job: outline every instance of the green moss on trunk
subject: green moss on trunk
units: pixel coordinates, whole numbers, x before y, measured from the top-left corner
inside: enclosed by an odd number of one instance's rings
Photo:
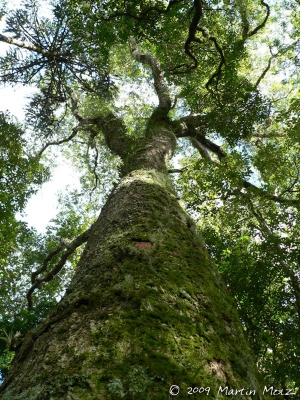
[[[1,399],[5,400],[122,399],[167,399],[171,384],[180,386],[180,399],[189,398],[188,387],[195,386],[209,388],[208,399],[229,397],[218,393],[220,386],[235,389],[249,388],[256,391],[256,396],[235,395],[235,399],[261,398],[256,370],[231,300],[203,245],[203,241],[195,232],[193,222],[180,206],[166,174],[151,170],[139,170],[131,173],[123,179],[110,197],[94,227],[75,275],[65,297],[47,322],[26,338],[16,358]]]

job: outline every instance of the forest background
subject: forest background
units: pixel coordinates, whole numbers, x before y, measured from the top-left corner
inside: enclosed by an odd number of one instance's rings
[[[299,209],[300,194],[299,69],[300,40],[299,5],[297,1],[273,1],[269,4],[263,1],[146,1],[142,5],[135,2],[90,2],[55,1],[47,3],[26,0],[20,8],[9,11],[3,6],[0,12],[7,25],[0,37],[0,45],[11,47],[0,61],[0,80],[5,85],[23,85],[34,90],[25,109],[25,120],[21,123],[9,112],[1,113],[0,146],[0,239],[1,317],[0,366],[2,378],[7,374],[19,339],[44,319],[54,308],[69,284],[82,251],[80,245],[66,257],[60,253],[94,222],[110,191],[117,183],[122,172],[121,158],[106,148],[103,137],[87,127],[80,118],[95,120],[98,114],[112,110],[123,119],[130,136],[137,142],[148,118],[157,105],[157,91],[153,86],[153,71],[144,63],[134,60],[129,43],[133,35],[143,53],[152,54],[161,63],[172,101],[168,118],[187,124],[197,121],[197,128],[178,139],[175,155],[176,165],[170,161],[169,172],[181,201],[192,216],[211,256],[233,297],[246,335],[266,384],[292,390],[296,399],[300,386],[300,334]],[[77,169],[81,186],[60,195],[59,211],[44,233],[39,233],[19,218],[31,196],[49,179],[59,154]],[[35,286],[30,274],[42,266],[47,279]],[[53,279],[47,277],[56,268]],[[103,23],[97,25],[95,14]]]

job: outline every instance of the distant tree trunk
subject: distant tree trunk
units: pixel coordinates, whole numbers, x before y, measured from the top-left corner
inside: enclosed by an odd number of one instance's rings
[[[190,398],[188,387],[198,387],[208,399],[228,397],[230,389],[240,391],[233,398],[238,399],[262,398],[256,368],[232,302],[190,218],[180,206],[166,170],[166,158],[172,154],[175,146],[175,136],[158,119],[147,137],[131,149],[131,153],[125,157],[120,138],[116,137],[107,144],[124,158],[124,176],[109,198],[93,228],[75,275],[65,296],[47,320],[26,336],[14,360],[12,368],[2,389],[1,400],[89,399],[153,399]],[[171,385],[179,385],[180,391],[174,386],[172,395],[168,393]]]

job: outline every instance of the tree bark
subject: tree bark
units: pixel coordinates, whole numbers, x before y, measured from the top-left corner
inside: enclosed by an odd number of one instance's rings
[[[190,398],[189,387],[204,388],[208,399],[229,397],[225,390],[245,390],[234,395],[235,399],[262,399],[256,368],[232,302],[203,244],[203,240],[196,232],[193,222],[179,204],[166,170],[166,160],[174,150],[175,138],[165,125],[165,120],[159,128],[158,123],[149,129],[147,137],[126,156],[123,178],[111,194],[91,232],[74,277],[63,299],[48,319],[28,334],[16,354],[12,368],[1,390],[1,400],[25,400],[153,399]],[[176,396],[178,389],[173,386],[174,396],[168,393],[171,385],[180,386],[180,394]],[[245,394],[247,390],[252,390],[252,394]]]

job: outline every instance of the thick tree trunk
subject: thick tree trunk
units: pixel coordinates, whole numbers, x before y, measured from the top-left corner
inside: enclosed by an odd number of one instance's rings
[[[138,146],[125,163],[126,174],[111,195],[94,226],[73,280],[65,296],[56,309],[45,322],[27,335],[17,353],[10,373],[2,389],[1,399],[5,400],[128,399],[151,399],[190,398],[189,387],[197,388],[209,399],[228,397],[234,389],[234,399],[262,398],[257,377],[257,372],[232,302],[195,229],[192,221],[179,204],[166,171],[164,161],[174,146],[172,135],[162,129],[160,133],[146,139],[142,146]],[[180,394],[176,386],[172,387],[174,396],[168,395],[171,385],[180,386]]]

